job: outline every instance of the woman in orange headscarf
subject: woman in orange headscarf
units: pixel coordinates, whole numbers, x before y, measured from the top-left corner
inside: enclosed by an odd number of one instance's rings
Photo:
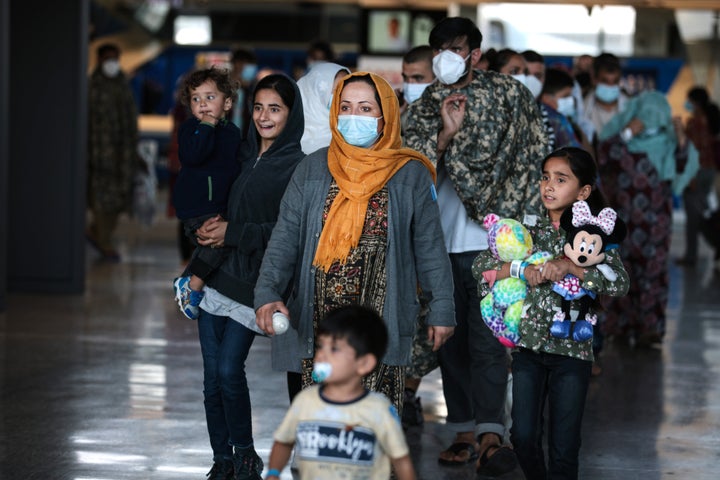
[[[273,368],[302,374],[302,387],[311,385],[316,327],[319,321],[333,308],[348,304],[360,304],[374,309],[383,316],[389,332],[388,352],[375,370],[363,380],[367,388],[385,393],[400,411],[403,399],[405,368],[408,362],[419,308],[417,284],[430,299],[428,334],[436,350],[452,335],[454,324],[452,276],[440,224],[434,184],[435,170],[427,158],[416,151],[401,147],[399,105],[394,91],[384,79],[371,73],[357,72],[342,79],[335,89],[330,112],[331,143],[329,147],[311,154],[298,166],[283,199],[280,216],[269,243],[255,290],[256,321],[261,329],[274,336],[272,313],[278,310],[290,316],[291,328],[287,333],[273,337]],[[296,392],[291,385],[291,398]]]

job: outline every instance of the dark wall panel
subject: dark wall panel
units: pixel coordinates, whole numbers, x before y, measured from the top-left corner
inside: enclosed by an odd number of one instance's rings
[[[88,2],[84,0],[57,1],[53,0],[11,0],[10,5],[10,67],[9,124],[10,152],[8,166],[7,290],[35,292],[82,292],[84,285],[84,244],[82,240],[85,217],[85,183],[87,104],[86,86],[88,13]]]
[[[7,283],[6,278],[7,264],[6,260],[7,246],[6,235],[7,229],[8,161],[9,152],[8,139],[8,120],[9,66],[9,3],[0,1],[0,312],[5,311],[6,301],[6,289]]]

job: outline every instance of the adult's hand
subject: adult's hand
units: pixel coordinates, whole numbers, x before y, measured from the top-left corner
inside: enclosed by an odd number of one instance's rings
[[[441,108],[441,116],[443,124],[442,130],[438,134],[437,143],[438,157],[444,153],[450,142],[458,132],[464,119],[467,102],[467,97],[459,93],[453,93],[443,100]]]
[[[272,315],[277,311],[279,311],[290,317],[289,311],[282,301],[276,301],[263,305],[256,310],[256,323],[261,330],[271,336],[275,334],[273,327]]]
[[[224,246],[224,240],[228,222],[222,219],[222,217],[218,215],[205,221],[201,227],[196,230],[197,241],[199,245],[213,247],[220,247]]]
[[[428,326],[428,339],[433,342],[433,351],[438,351],[443,344],[454,334],[455,327],[439,326]]]

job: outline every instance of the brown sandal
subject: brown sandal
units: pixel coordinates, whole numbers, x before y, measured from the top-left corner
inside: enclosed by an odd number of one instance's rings
[[[466,442],[455,442],[443,452],[451,452],[455,458],[464,452],[468,452],[468,458],[465,460],[450,460],[440,457],[439,456],[438,461],[441,465],[450,466],[456,466],[467,465],[467,464],[475,461],[478,457],[478,453],[472,443]]]

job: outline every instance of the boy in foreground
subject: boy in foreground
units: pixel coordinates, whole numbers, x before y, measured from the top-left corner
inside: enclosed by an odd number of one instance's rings
[[[289,460],[294,444],[301,479],[324,480],[336,480],[340,478],[390,479],[391,463],[398,480],[415,480],[415,475],[402,428],[395,408],[380,394],[366,390],[362,384],[362,377],[372,372],[385,353],[387,342],[387,331],[382,319],[370,308],[352,305],[332,310],[318,327],[318,344],[315,349],[313,377],[318,384],[306,389],[297,395],[283,421],[274,434],[275,441],[270,456],[266,479],[276,479]]]

